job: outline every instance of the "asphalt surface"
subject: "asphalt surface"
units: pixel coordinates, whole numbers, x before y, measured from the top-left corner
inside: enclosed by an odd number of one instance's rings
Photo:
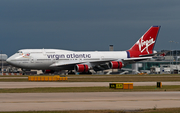
[[[93,87],[93,86],[108,87],[109,85],[109,83],[114,83],[112,82],[0,82],[0,88],[29,88],[46,87]],[[156,86],[157,84],[157,82],[127,82],[129,83],[133,83],[133,86]],[[180,85],[180,82],[162,82],[162,85]],[[117,82],[120,83],[127,83],[125,82]]]
[[[37,111],[41,110],[45,111],[56,110],[134,110],[147,109],[168,108],[180,107],[180,92],[91,92],[85,93],[1,93],[0,96],[0,111]]]
[[[176,91],[178,92],[92,92],[64,93],[0,93],[0,111],[40,111],[61,110],[133,110],[146,109],[169,108],[180,107],[180,92]],[[109,83],[114,83],[112,82],[0,82],[0,90],[6,88],[26,88],[49,87],[83,87],[104,86],[109,86]],[[134,86],[156,86],[157,82],[132,82]],[[163,85],[180,85],[180,82],[162,82]],[[125,82],[120,82],[123,83]]]

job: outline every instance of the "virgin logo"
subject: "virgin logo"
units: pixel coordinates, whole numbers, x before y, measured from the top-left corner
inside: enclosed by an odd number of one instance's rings
[[[23,54],[21,55],[25,58],[29,58],[30,54],[31,53],[26,53],[28,54]]]
[[[150,39],[145,41],[143,40],[143,36],[139,39],[141,40],[138,40],[136,44],[138,44],[139,48],[139,51],[141,51],[141,53],[146,50],[149,55],[149,46],[155,43],[155,40],[154,42],[153,38],[150,37]]]

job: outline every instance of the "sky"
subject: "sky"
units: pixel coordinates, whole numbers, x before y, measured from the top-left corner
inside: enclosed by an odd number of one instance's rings
[[[156,25],[160,25],[161,27],[155,47],[156,51],[172,49],[180,49],[180,43],[174,43],[176,42],[180,42],[180,13],[179,0],[0,0],[0,51],[4,54],[10,56],[16,52],[21,49],[62,49],[76,51],[109,51],[109,45],[114,45],[114,51],[128,50],[151,26]],[[169,41],[175,41],[171,43]]]

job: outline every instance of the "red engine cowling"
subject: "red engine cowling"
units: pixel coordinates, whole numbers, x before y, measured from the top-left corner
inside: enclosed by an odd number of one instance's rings
[[[44,74],[50,73],[54,73],[56,71],[52,70],[42,70]]]
[[[109,63],[109,67],[112,69],[121,69],[122,68],[124,64],[122,62],[118,61],[112,61],[110,62]]]
[[[88,65],[83,64],[79,64],[75,66],[75,71],[78,72],[88,72],[89,68],[88,70]]]

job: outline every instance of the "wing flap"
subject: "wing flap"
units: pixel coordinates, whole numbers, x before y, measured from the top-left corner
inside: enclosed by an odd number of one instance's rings
[[[111,61],[123,61],[124,64],[129,64],[144,60],[150,59],[153,57],[137,57],[139,58],[135,57],[137,58],[133,58],[119,59],[115,59],[101,60],[91,61],[87,61],[81,60],[83,61],[75,60],[67,60],[59,61],[55,63],[54,62],[51,66],[50,64],[50,67],[55,67],[68,66],[69,65],[70,66],[78,64],[90,63],[92,67],[93,66],[101,64],[104,64]]]
[[[54,63],[51,65],[49,66],[52,67],[64,66],[71,65],[75,64],[73,65],[83,63],[85,62],[74,61],[72,60],[68,60],[66,61],[61,61]]]
[[[122,61],[126,64],[128,64],[140,61],[150,59],[153,57],[137,57],[135,58],[130,58],[122,59]]]
[[[91,63],[91,65],[96,65],[105,63],[111,61],[118,60],[116,59],[109,59],[107,60],[100,60],[90,61],[86,61],[82,60],[82,61],[77,60],[73,60],[59,61],[57,62],[52,64],[52,65],[49,66],[51,67],[57,67],[62,66],[73,65],[87,63]]]

